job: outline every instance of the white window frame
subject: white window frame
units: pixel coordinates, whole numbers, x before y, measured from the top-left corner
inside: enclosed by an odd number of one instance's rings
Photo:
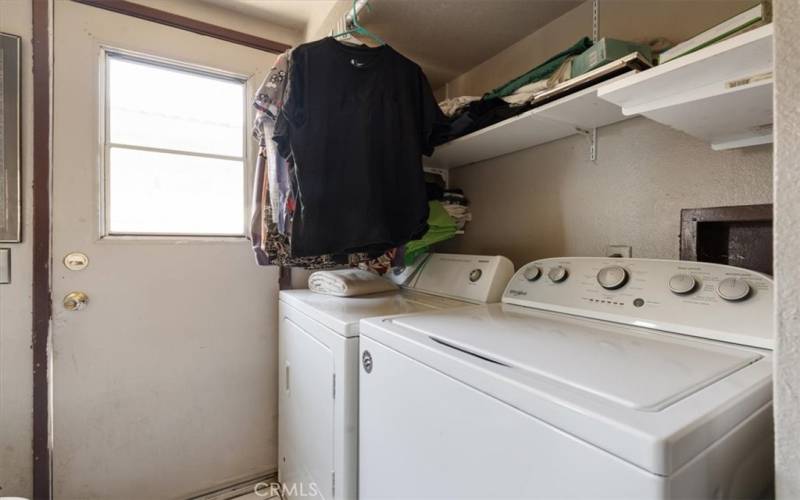
[[[249,226],[250,193],[248,188],[251,175],[248,125],[250,117],[247,104],[249,77],[214,68],[210,68],[147,54],[109,47],[100,47],[100,54],[100,128],[99,133],[101,157],[100,162],[101,191],[100,196],[100,240],[159,240],[220,241],[228,240],[239,241],[246,240]],[[114,143],[110,142],[109,75],[109,66],[108,62],[111,57],[169,69],[193,73],[206,77],[235,82],[241,85],[243,90],[243,114],[242,153],[241,157]],[[125,149],[238,161],[243,161],[243,205],[242,232],[233,234],[227,233],[180,233],[172,234],[164,233],[110,232],[110,186],[109,182],[110,150],[113,146]]]

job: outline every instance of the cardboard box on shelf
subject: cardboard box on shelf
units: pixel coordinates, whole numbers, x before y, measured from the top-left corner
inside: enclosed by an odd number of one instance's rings
[[[571,76],[574,78],[603,65],[623,57],[634,52],[638,52],[643,58],[652,64],[652,52],[649,46],[636,43],[607,38],[603,38],[597,42],[591,47],[573,59]]]

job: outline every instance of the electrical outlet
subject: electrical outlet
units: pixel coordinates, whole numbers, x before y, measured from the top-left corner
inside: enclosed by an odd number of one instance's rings
[[[606,249],[606,257],[625,258],[631,258],[632,254],[632,247],[625,245],[609,245]]]

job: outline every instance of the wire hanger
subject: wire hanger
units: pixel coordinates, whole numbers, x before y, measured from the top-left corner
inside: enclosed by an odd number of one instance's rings
[[[336,38],[357,34],[371,38],[380,45],[385,45],[385,43],[382,39],[359,24],[358,19],[358,12],[356,8],[357,0],[353,0],[352,7],[352,17],[351,21],[353,25],[353,29],[347,29],[337,34],[331,35]],[[371,8],[368,1],[364,3],[369,11]]]

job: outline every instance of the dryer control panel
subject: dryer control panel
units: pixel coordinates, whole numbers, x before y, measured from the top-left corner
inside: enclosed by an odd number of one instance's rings
[[[665,260],[574,257],[545,259],[532,262],[521,268],[510,281],[503,295],[503,303],[570,314],[769,349],[774,346],[773,325],[773,280],[767,275],[731,266],[698,262]]]
[[[392,269],[389,274],[391,279],[405,288],[473,303],[490,303],[499,302],[506,285],[514,273],[513,263],[507,258],[502,256],[490,256],[432,253],[417,260],[413,266]]]

